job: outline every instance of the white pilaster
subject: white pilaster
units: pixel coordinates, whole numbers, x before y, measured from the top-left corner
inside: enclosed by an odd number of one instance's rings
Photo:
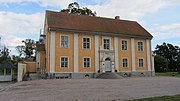
[[[74,72],[78,72],[78,34],[76,32],[74,35]]]
[[[131,44],[132,56],[132,70],[133,72],[136,71],[135,56],[135,49],[134,38],[131,38]]]
[[[99,69],[99,35],[95,35],[95,71],[96,73]]]
[[[150,51],[150,44],[149,39],[146,39],[146,43],[147,55],[147,59],[148,71],[151,71],[151,67],[150,54],[151,56]]]
[[[54,71],[55,69],[55,32],[50,32],[50,73],[56,72]]]
[[[114,43],[115,55],[115,66],[117,71],[119,72],[119,68],[118,55],[118,37],[114,37]]]

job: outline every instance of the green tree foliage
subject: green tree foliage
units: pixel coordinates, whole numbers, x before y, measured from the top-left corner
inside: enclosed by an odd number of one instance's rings
[[[0,63],[4,61],[10,61],[11,59],[10,55],[9,57],[10,50],[6,47],[4,46],[2,50],[0,50]]]
[[[168,70],[168,65],[169,63],[167,59],[161,56],[157,55],[156,55],[154,59],[155,65],[155,71],[158,72],[164,72]]]
[[[66,12],[74,14],[78,14],[92,16],[96,16],[96,12],[94,12],[88,8],[87,7],[81,8],[80,7],[78,3],[76,2],[71,3],[69,4],[67,9],[64,9],[60,11],[62,12]]]
[[[176,71],[180,70],[179,66],[180,68],[180,62],[179,64],[180,60],[180,48],[177,46],[175,46],[171,44],[167,43],[166,45],[165,41],[162,45],[157,45],[154,52],[156,55],[159,55],[167,59],[169,63],[168,67],[170,71]]]
[[[21,42],[24,43],[24,49],[22,49],[25,55],[25,58],[31,58],[35,57],[33,56],[35,52],[35,49],[36,45],[34,40],[30,39],[26,39]]]
[[[19,58],[20,57],[24,54],[25,46],[21,45],[19,45],[15,47],[19,54]]]

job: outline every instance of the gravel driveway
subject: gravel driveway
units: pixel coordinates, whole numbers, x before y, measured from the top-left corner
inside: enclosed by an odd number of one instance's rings
[[[156,96],[173,95],[180,94],[180,78],[172,77],[134,77],[134,78],[112,79],[66,79],[46,80],[42,80],[26,81],[13,84],[8,87],[3,91],[0,92],[0,101],[116,101],[132,99],[151,97]]]

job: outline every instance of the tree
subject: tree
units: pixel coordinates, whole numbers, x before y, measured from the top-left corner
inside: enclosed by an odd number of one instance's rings
[[[20,57],[24,54],[25,46],[21,45],[19,45],[15,47],[16,49],[19,53],[19,57]]]
[[[62,9],[61,12],[66,12],[74,14],[78,14],[92,16],[96,16],[96,12],[94,12],[88,8],[87,7],[81,8],[80,7],[78,3],[76,2],[71,3],[69,4],[67,9]]]
[[[24,47],[23,52],[25,53],[25,57],[28,58],[33,58],[33,54],[35,53],[35,47],[36,45],[34,40],[30,39],[26,39],[21,42],[25,44]]]
[[[1,50],[0,51],[1,51],[0,56],[0,63],[4,61],[10,61],[11,59],[11,57],[9,55],[10,51],[7,47],[3,46],[5,47]]]
[[[168,67],[170,70],[171,71],[178,71],[180,66],[179,64],[180,60],[180,48],[177,46],[175,46],[171,44],[167,43],[166,45],[165,41],[162,45],[157,45],[154,52],[156,55],[159,55],[167,59],[169,63]]]
[[[161,56],[157,55],[154,57],[155,65],[155,71],[158,72],[164,72],[168,70],[168,65],[169,63],[167,59]]]

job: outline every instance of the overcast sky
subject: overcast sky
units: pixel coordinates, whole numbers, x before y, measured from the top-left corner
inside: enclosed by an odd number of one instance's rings
[[[23,43],[20,42],[28,37],[37,41],[39,39],[39,35],[40,29],[43,29],[44,20],[45,14],[45,10],[49,10],[58,11],[64,8],[67,8],[68,4],[75,1],[79,3],[81,7],[87,7],[94,11],[96,11],[98,16],[113,18],[116,16],[120,16],[120,19],[137,21],[139,23],[148,31],[154,36],[152,43],[153,51],[157,44],[162,44],[163,42],[170,43],[175,45],[180,46],[180,0],[0,0],[0,28],[1,46],[4,45],[8,46],[11,50],[11,54],[17,54],[14,47]]]

